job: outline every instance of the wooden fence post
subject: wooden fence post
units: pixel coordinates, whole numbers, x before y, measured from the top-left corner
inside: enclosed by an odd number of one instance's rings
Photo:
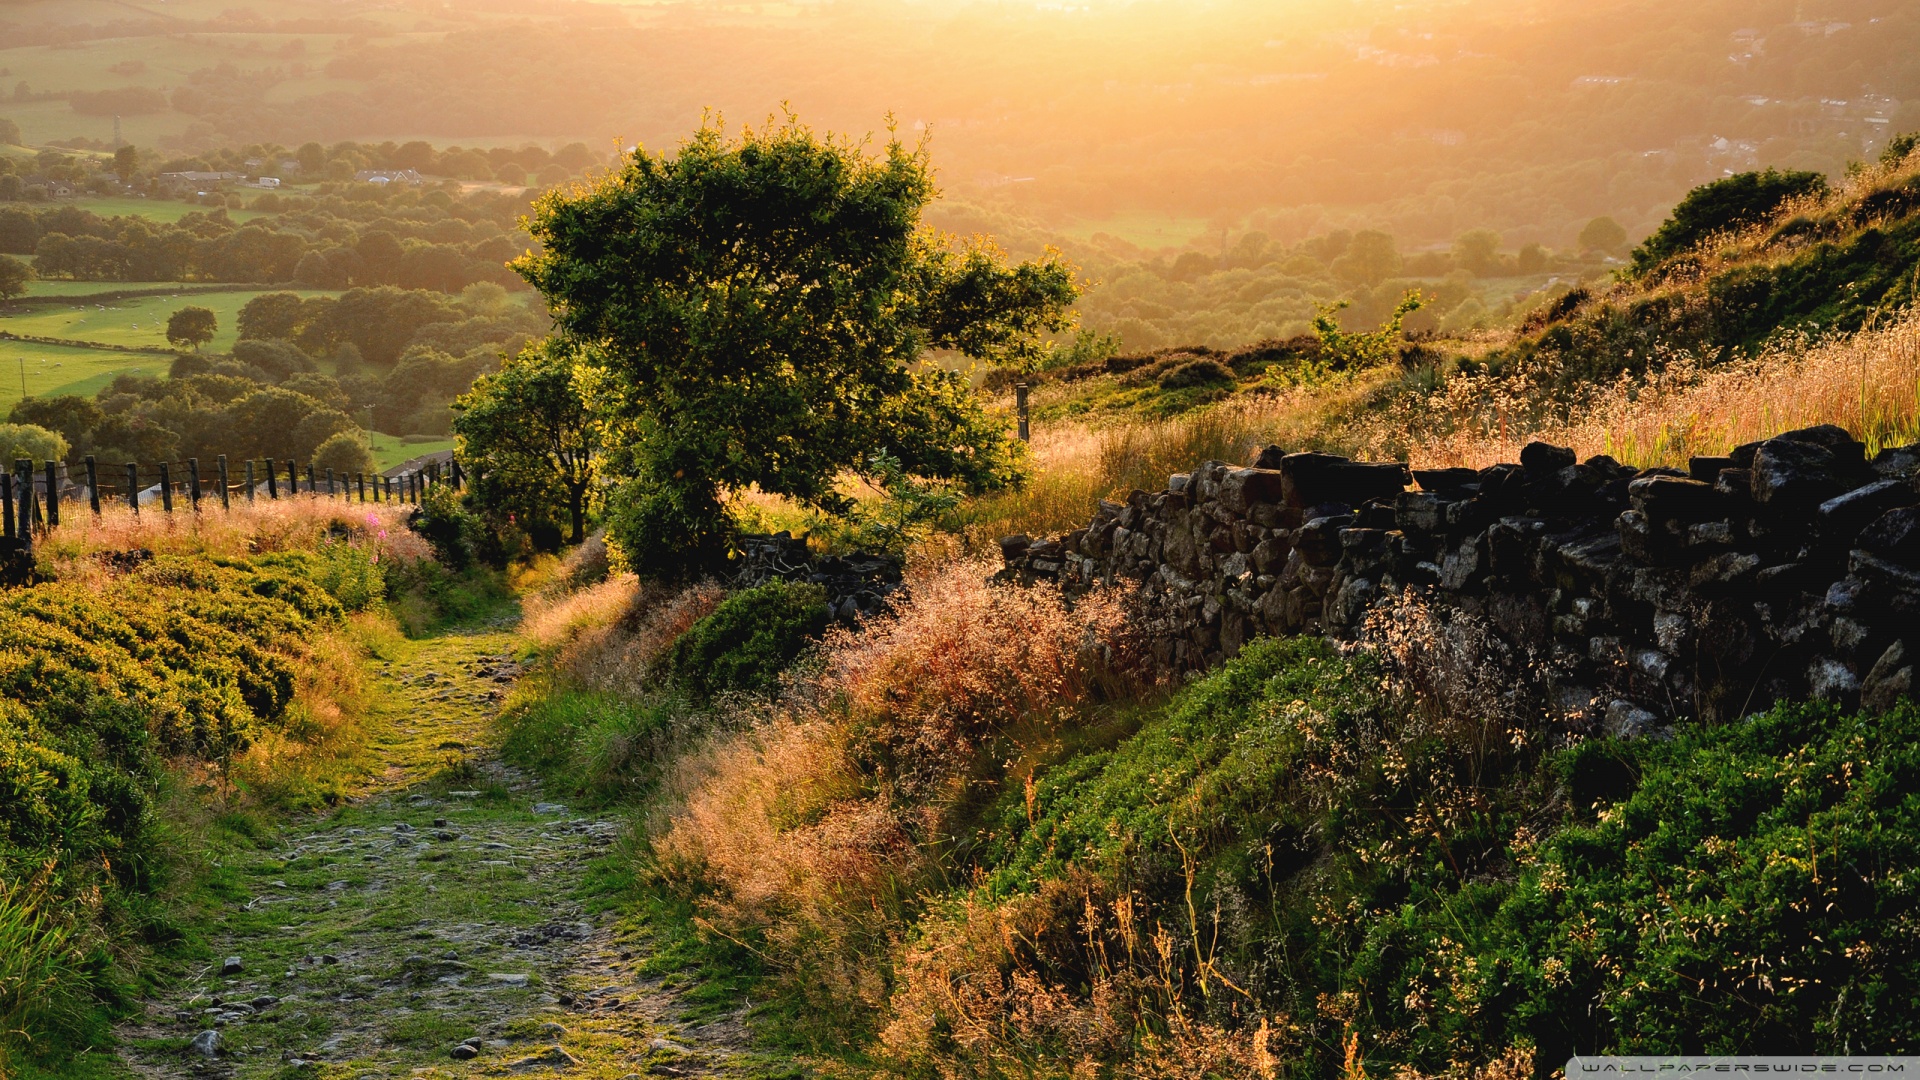
[[[299,491],[297,463],[296,459],[289,459],[287,463],[289,492],[290,496],[297,495]]]
[[[98,480],[96,458],[90,454],[84,458],[89,494],[90,508],[93,514],[97,516],[101,513],[102,508]]]
[[[1016,407],[1018,431],[1018,438],[1024,442],[1030,441],[1030,428],[1028,403],[1029,385],[1024,381],[1016,384]]]
[[[138,471],[137,463],[129,462],[125,466],[128,480],[127,496],[130,508],[137,515],[140,509],[139,500]]]
[[[219,479],[220,495],[223,511],[230,510],[230,481],[228,461],[226,455],[220,453],[216,460]]]
[[[277,500],[279,496],[276,469],[273,458],[265,458],[268,491],[270,499]]]
[[[325,468],[325,475],[327,490],[327,494],[330,499],[336,497],[336,490],[334,473],[331,467]]]
[[[47,509],[47,527],[50,531],[60,525],[59,511],[60,507],[58,485],[58,463],[49,459],[44,466],[45,479],[47,491],[46,503]]]
[[[162,461],[159,465],[160,477],[160,484],[163,512],[170,514],[173,509],[172,494],[170,476],[170,463]]]
[[[358,490],[358,501],[362,503],[367,502],[367,491],[365,474],[355,474],[355,478]]]
[[[199,512],[202,493],[197,457],[188,459],[190,503],[193,511],[197,514]]]
[[[32,525],[34,514],[34,485],[31,460],[17,459],[15,463],[15,481],[17,502],[15,536],[21,551],[30,554],[32,543]]]
[[[245,464],[246,488],[246,499],[250,504],[254,502],[256,497],[256,483],[254,463],[253,459],[248,459]]]

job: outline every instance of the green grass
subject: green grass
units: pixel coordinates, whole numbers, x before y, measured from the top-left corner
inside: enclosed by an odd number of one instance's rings
[[[128,197],[83,197],[71,201],[73,205],[104,217],[125,216],[141,217],[158,222],[175,223],[188,214],[209,212],[216,208],[171,200]],[[261,211],[228,209],[227,213],[230,220],[244,222],[264,215]],[[241,193],[243,198],[251,198],[259,193],[249,191]]]
[[[220,327],[215,339],[204,348],[211,352],[227,352],[237,339],[237,314],[245,303],[269,289],[211,293],[158,295],[120,301],[112,304],[79,306],[53,305],[26,314],[0,315],[0,331],[126,345],[167,347],[164,323],[173,312],[190,305],[214,310]],[[337,295],[320,291],[299,291],[303,297]],[[119,283],[120,288],[141,288],[140,284]]]
[[[451,438],[441,439],[425,442],[403,442],[402,437],[379,432],[370,432],[370,440],[377,468],[384,471],[424,454],[455,449],[455,440]]]
[[[55,279],[37,279],[27,283],[23,299],[28,300],[50,296],[88,296],[137,290],[177,292],[181,283],[165,282],[70,281]]]
[[[92,396],[120,374],[166,375],[170,365],[169,357],[154,354],[121,352],[0,340],[0,412],[21,399],[23,377],[28,396],[51,396],[65,394]],[[0,327],[10,328],[10,320],[0,319]]]

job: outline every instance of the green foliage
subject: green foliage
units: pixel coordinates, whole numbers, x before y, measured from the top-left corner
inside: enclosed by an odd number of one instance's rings
[[[604,804],[615,804],[643,796],[652,790],[666,764],[671,760],[669,751],[688,706],[672,694],[645,699],[574,688],[552,687],[539,696],[517,702],[500,719],[506,733],[501,750],[504,757],[547,778],[551,790],[564,789]]]
[[[825,630],[831,617],[821,586],[776,580],[732,595],[685,632],[662,661],[662,670],[672,681],[696,699],[704,702],[723,692],[768,693],[777,688],[779,675],[794,663]]]
[[[523,526],[551,520],[558,509],[566,512],[573,544],[584,541],[590,497],[597,489],[599,427],[585,400],[578,358],[564,343],[548,340],[522,351],[497,373],[480,377],[471,392],[454,401],[453,432],[459,437],[461,458],[475,475],[474,490],[476,503],[496,518],[511,518]]]
[[[1571,1052],[1749,1052],[1759,1031],[1770,1053],[1894,1053],[1920,1042],[1920,1023],[1910,1006],[1920,995],[1920,954],[1906,930],[1920,913],[1920,708],[1907,701],[1885,716],[1849,716],[1821,705],[1786,705],[1725,727],[1689,732],[1671,744],[1637,744],[1623,755],[1640,778],[1626,799],[1550,838],[1483,932],[1480,961],[1456,998],[1440,998],[1446,1025],[1473,1025],[1488,1013],[1501,1017],[1508,1034],[1534,1038],[1546,1061]],[[1567,773],[1592,772],[1595,756],[1619,753],[1602,743],[1566,755]],[[1407,918],[1442,937],[1444,912]]]
[[[1598,251],[1609,254],[1618,254],[1627,246],[1628,235],[1624,227],[1609,216],[1595,217],[1581,230],[1577,242],[1583,250]]]
[[[345,478],[374,472],[374,458],[370,444],[363,431],[341,431],[329,436],[315,448],[312,460],[316,469],[332,471],[335,476]]]
[[[216,314],[205,307],[189,306],[178,310],[169,317],[166,330],[166,337],[169,343],[176,345],[191,346],[196,349],[213,339],[218,327]]]
[[[1790,199],[1828,192],[1823,173],[1769,170],[1741,173],[1693,189],[1674,209],[1668,220],[1632,253],[1631,272],[1643,276],[1668,259],[1689,251],[1712,235],[1766,220]]]
[[[1894,168],[1903,164],[1916,148],[1920,148],[1920,133],[1902,133],[1891,138],[1881,152],[1879,159],[1881,165],[1885,168]]]
[[[64,461],[70,448],[66,439],[57,433],[35,425],[20,423],[0,423],[0,468],[10,470],[17,459],[28,459],[38,464],[47,460]]]
[[[341,554],[277,556],[255,560],[160,557],[101,587],[52,582],[0,594],[0,1052],[44,1054],[94,1040],[61,1036],[96,1019],[100,996],[113,994],[113,961],[89,943],[102,940],[93,924],[120,921],[121,949],[140,942],[142,903],[162,882],[152,806],[168,760],[206,762],[220,770],[258,735],[279,729],[288,718],[295,690],[294,658],[319,627],[339,619],[344,609],[329,587],[351,602],[364,602],[369,585],[344,569]]]
[[[9,256],[0,255],[0,299],[12,299],[25,293],[27,285],[35,276],[32,267],[19,259]]]
[[[453,572],[464,571],[473,565],[484,542],[484,526],[462,503],[460,498],[447,484],[436,484],[428,487],[418,506],[409,517],[408,524],[410,529],[428,541],[432,548],[437,562]]]
[[[897,458],[883,450],[868,460],[869,481],[880,497],[860,502],[841,518],[822,521],[819,526],[831,536],[836,547],[848,550],[903,555],[914,542],[924,537],[959,506],[961,500],[950,484],[920,479],[908,474]]]
[[[1424,305],[1419,289],[1410,289],[1404,296],[1383,325],[1372,331],[1348,332],[1341,330],[1336,315],[1348,305],[1347,301],[1321,306],[1312,326],[1321,343],[1320,351],[1292,365],[1274,368],[1272,377],[1289,382],[1309,384],[1382,366],[1393,360],[1397,353],[1406,317]]]
[[[917,363],[928,348],[948,348],[995,362],[1028,365],[1040,355],[1039,334],[1064,328],[1077,288],[1058,256],[1010,267],[987,245],[957,246],[919,228],[919,215],[934,193],[926,157],[892,140],[877,159],[790,122],[729,140],[714,126],[703,127],[671,157],[637,151],[623,169],[589,190],[543,197],[531,227],[544,247],[513,265],[549,299],[562,334],[591,348],[584,357],[605,374],[603,417],[623,484],[614,497],[609,532],[631,567],[656,576],[678,576],[716,565],[728,546],[727,494],[753,486],[835,513],[847,508],[835,482],[884,447],[915,475],[956,480],[972,491],[1004,486],[1018,476],[1013,442],[954,372]]]

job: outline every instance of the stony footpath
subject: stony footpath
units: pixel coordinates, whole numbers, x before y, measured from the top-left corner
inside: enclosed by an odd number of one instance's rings
[[[482,632],[409,643],[381,669],[385,704],[374,722],[384,770],[359,798],[320,819],[300,822],[254,849],[225,858],[230,894],[211,932],[216,957],[122,1031],[123,1056],[142,1077],[310,1077],[343,1080],[553,1074],[582,1079],[765,1075],[748,1053],[740,1015],[688,1023],[670,985],[637,972],[646,955],[645,936],[621,931],[615,913],[597,910],[582,887],[593,863],[616,853],[626,825],[546,799],[537,782],[492,758],[491,717],[516,673],[510,633]]]

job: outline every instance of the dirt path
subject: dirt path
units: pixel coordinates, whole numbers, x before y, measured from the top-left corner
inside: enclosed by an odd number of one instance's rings
[[[386,714],[375,719],[384,774],[372,790],[332,815],[296,824],[257,850],[227,857],[233,889],[211,934],[217,957],[122,1032],[127,1063],[145,1077],[420,1077],[564,1073],[567,1077],[744,1076],[757,1072],[739,1015],[699,1025],[682,1023],[674,992],[636,972],[646,943],[618,935],[612,914],[591,912],[580,892],[589,865],[616,845],[624,824],[547,801],[536,782],[492,758],[489,720],[513,675],[511,635],[495,631],[414,642],[384,668]]]

